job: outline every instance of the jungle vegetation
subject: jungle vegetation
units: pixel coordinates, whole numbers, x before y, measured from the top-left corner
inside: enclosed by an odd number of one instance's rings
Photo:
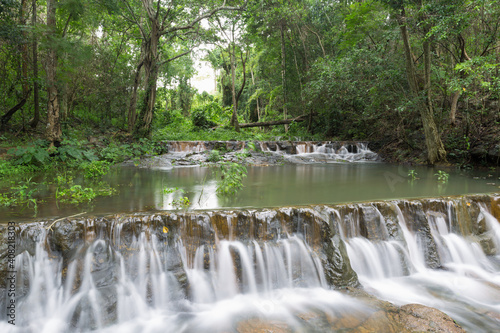
[[[463,166],[477,164],[498,165],[489,152],[499,150],[500,40],[500,1],[496,0],[336,0],[255,0],[251,1],[225,0],[0,0],[0,137],[4,157],[21,165],[38,168],[49,163],[65,164],[64,156],[82,163],[92,161],[91,155],[102,161],[101,151],[120,144],[133,145],[144,139],[153,144],[162,140],[217,139],[325,139],[369,141],[392,161],[437,164],[450,162]],[[208,62],[216,74],[216,91],[199,93],[192,85],[199,60]],[[281,123],[281,125],[250,127],[256,123]],[[76,154],[67,153],[79,149],[89,156]]]

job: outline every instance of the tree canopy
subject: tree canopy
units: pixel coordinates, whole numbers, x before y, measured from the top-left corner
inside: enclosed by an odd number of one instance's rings
[[[256,135],[272,131],[281,137],[374,141],[390,150],[393,146],[402,159],[416,151],[426,152],[419,158],[432,164],[462,159],[475,151],[492,149],[498,142],[500,79],[500,0],[369,0],[347,1],[315,0],[204,1],[180,0],[0,0],[0,91],[4,98],[0,110],[0,131],[12,133],[38,133],[56,147],[73,128],[85,133],[95,131],[120,131],[136,138],[152,137],[167,138],[174,131],[198,130],[196,124],[205,124],[203,128],[231,127],[239,129],[239,123],[280,124],[273,129],[261,126],[245,126]],[[203,95],[191,87],[199,59],[208,61],[216,74],[216,91]]]

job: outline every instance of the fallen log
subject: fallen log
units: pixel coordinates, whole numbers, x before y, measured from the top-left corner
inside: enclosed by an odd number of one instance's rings
[[[301,122],[305,120],[305,118],[309,115],[301,115],[301,116],[291,119],[286,119],[274,121],[260,122],[253,123],[239,124],[240,128],[258,127],[262,127],[280,125],[290,124],[294,122]]]

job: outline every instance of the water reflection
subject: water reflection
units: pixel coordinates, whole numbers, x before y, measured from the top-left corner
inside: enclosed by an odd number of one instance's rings
[[[189,209],[204,209],[250,207],[267,207],[291,205],[326,204],[371,200],[436,196],[494,192],[498,190],[498,174],[477,173],[471,174],[451,170],[448,182],[444,184],[440,183],[435,175],[436,169],[421,167],[411,167],[417,172],[419,180],[410,181],[408,175],[409,168],[378,163],[336,163],[324,165],[294,165],[259,167],[248,167],[248,177],[244,179],[244,188],[235,195],[228,197],[218,197],[216,193],[217,185],[216,170],[205,167],[187,167],[164,170],[153,170],[130,167],[117,168],[105,180],[119,189],[119,194],[112,197],[97,198],[91,205],[75,206],[56,204],[52,195],[48,192],[45,202],[39,205],[38,218],[44,217],[67,216],[84,211],[95,214],[106,214],[120,212],[133,212],[151,210],[171,210],[177,208],[171,203],[186,196],[190,202]],[[32,211],[26,210],[22,212],[2,209],[0,220],[25,220],[33,215]],[[180,188],[183,192],[165,193],[165,188]]]

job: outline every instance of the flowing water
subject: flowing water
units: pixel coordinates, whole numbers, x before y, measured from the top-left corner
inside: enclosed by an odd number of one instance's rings
[[[298,143],[293,147],[268,142],[260,148],[294,161],[294,165],[249,167],[244,189],[229,200],[215,195],[217,182],[211,169],[204,167],[145,169],[126,167],[115,169],[107,178],[121,190],[118,196],[100,199],[92,206],[78,208],[61,206],[49,201],[40,206],[39,216],[48,222],[15,223],[15,237],[8,233],[7,226],[0,224],[0,307],[0,332],[75,332],[88,331],[111,332],[254,332],[272,330],[280,332],[373,331],[394,331],[386,305],[344,289],[360,285],[370,294],[398,305],[417,303],[441,309],[470,332],[495,332],[500,326],[500,197],[496,194],[454,197],[448,195],[495,192],[498,188],[498,174],[451,171],[448,183],[439,183],[433,169],[418,167],[409,168],[365,161],[374,157],[364,144],[348,145]],[[181,193],[165,193],[164,188],[180,187],[191,202],[190,212],[171,209]],[[201,154],[210,147],[203,143],[179,144],[170,148]],[[29,212],[2,211],[1,221],[28,221]],[[71,220],[60,219],[48,229],[53,218],[79,213],[81,209],[103,217],[80,216]],[[15,326],[8,323],[8,306],[15,299]],[[9,263],[10,236],[15,238],[15,258]],[[408,180],[409,169],[415,169],[420,179]],[[256,208],[314,204],[310,207]],[[401,199],[437,196],[441,199]],[[134,214],[108,215],[127,211]],[[15,297],[8,294],[14,287]]]
[[[269,210],[231,211],[125,216],[57,222],[49,232],[39,223],[17,225],[16,288],[16,326],[1,322],[1,332],[59,332],[96,330],[106,332],[246,332],[251,328],[292,330],[306,332],[355,329],[379,310],[376,306],[337,290],[331,274],[323,269],[339,257],[346,256],[367,292],[397,304],[419,303],[443,310],[470,332],[494,332],[500,326],[500,223],[494,215],[500,212],[500,196],[475,196],[459,198],[395,201]],[[328,254],[328,246],[338,236],[348,251]],[[4,292],[0,294],[4,309],[9,299]],[[360,322],[351,326],[352,317]],[[346,265],[337,273],[345,273]]]

